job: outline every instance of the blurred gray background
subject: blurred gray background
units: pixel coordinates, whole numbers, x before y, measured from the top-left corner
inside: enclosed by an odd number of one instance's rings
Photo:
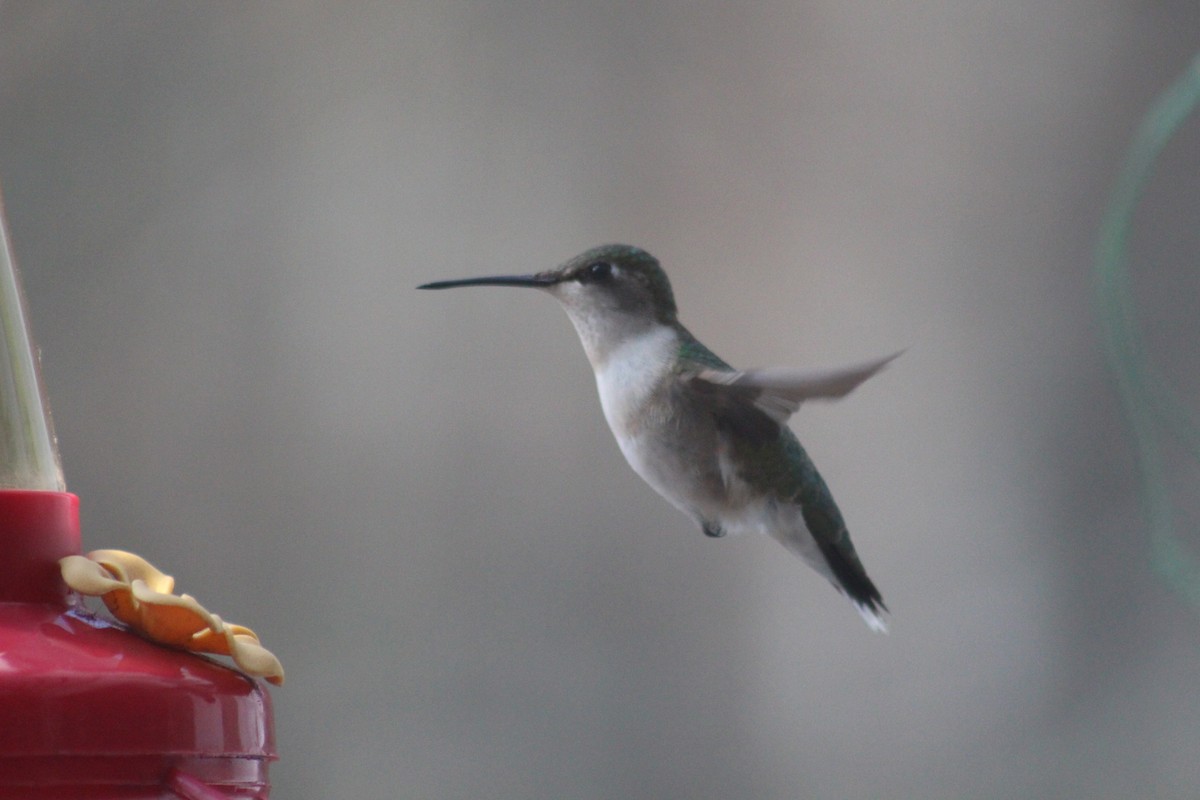
[[[1200,5],[1122,0],[872,3],[810,2],[247,4],[3,2],[0,6],[0,174],[70,488],[82,497],[85,548],[120,547],[146,555],[222,616],[253,626],[288,667],[288,685],[274,692],[281,759],[273,768],[276,798],[1194,798],[1200,790],[1198,617],[1150,569],[1132,446],[1097,339],[1090,258],[1105,199],[1138,118],[1200,45]],[[684,322],[727,360],[743,366],[836,364],[911,347],[903,359],[841,404],[806,406],[792,422],[833,488],[868,567],[894,613],[889,637],[871,635],[845,600],[771,540],[705,538],[628,470],[602,419],[590,371],[570,324],[549,297],[506,289],[414,292],[424,280],[543,269],[605,241],[629,241],[658,255],[673,278]],[[1140,213],[1134,263],[1152,351],[1198,406],[1200,126],[1197,121],[1170,147]],[[1195,465],[1178,470],[1180,492],[1195,491]]]

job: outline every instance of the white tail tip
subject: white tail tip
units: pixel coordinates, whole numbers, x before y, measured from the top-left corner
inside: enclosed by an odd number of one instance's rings
[[[855,606],[860,615],[871,630],[877,633],[888,634],[888,627],[879,610],[865,605],[861,605],[856,603]]]

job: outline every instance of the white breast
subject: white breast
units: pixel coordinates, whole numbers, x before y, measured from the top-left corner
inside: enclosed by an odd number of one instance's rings
[[[695,505],[689,498],[692,488],[687,481],[685,473],[667,459],[653,457],[649,443],[655,435],[656,425],[639,425],[637,415],[647,413],[643,405],[659,385],[677,355],[679,343],[677,332],[664,326],[653,330],[614,349],[607,360],[595,370],[603,412],[625,458],[635,472],[662,496],[682,511],[692,516]]]
[[[626,446],[625,440],[635,426],[631,424],[633,417],[660,382],[664,373],[670,366],[678,351],[678,335],[673,329],[661,325],[627,341],[610,351],[603,364],[597,365],[595,372],[601,403],[607,422],[624,450]]]

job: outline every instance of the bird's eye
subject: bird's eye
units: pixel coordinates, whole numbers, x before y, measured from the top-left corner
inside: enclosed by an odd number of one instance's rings
[[[583,276],[584,280],[589,281],[602,281],[611,277],[613,269],[612,264],[605,262],[596,262],[589,265],[586,269]]]

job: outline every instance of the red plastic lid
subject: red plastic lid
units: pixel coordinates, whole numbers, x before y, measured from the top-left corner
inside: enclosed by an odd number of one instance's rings
[[[276,757],[269,695],[262,684],[207,658],[156,645],[79,609],[69,609],[67,591],[58,572],[58,558],[79,552],[77,498],[67,493],[0,491],[0,554],[6,569],[0,584],[0,797],[154,798],[171,797],[267,797],[267,763]]]
[[[0,490],[0,560],[6,566],[0,580],[0,603],[44,603],[65,604],[68,591],[60,576],[58,560],[66,556],[80,553],[78,497],[68,493],[15,490]]]

